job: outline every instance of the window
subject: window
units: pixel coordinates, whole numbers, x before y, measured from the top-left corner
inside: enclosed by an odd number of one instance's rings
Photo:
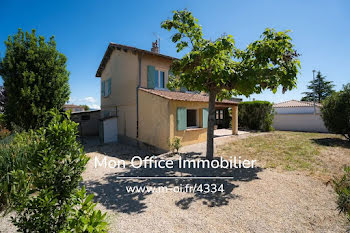
[[[106,97],[108,97],[111,93],[111,79],[111,78],[104,81],[102,81],[101,90],[101,96]]]
[[[199,126],[197,124],[197,110],[193,109],[187,109],[187,127],[195,127]]]
[[[216,120],[223,120],[224,118],[224,111],[222,110],[216,110]]]
[[[155,71],[155,77],[154,75],[155,81],[155,88],[165,88],[165,73],[164,71],[156,70]]]

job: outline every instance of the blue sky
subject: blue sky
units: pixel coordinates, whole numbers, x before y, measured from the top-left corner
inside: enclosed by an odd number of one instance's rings
[[[312,69],[320,70],[330,80],[334,81],[336,90],[340,89],[343,84],[350,82],[350,1],[342,1],[217,1],[179,1],[82,1],[16,1],[1,0],[0,19],[0,52],[2,57],[6,52],[4,42],[8,36],[16,33],[18,28],[25,30],[37,29],[37,33],[46,37],[55,36],[58,50],[65,54],[68,59],[67,67],[70,72],[71,102],[75,104],[87,104],[96,108],[100,103],[100,86],[99,79],[94,76],[109,42],[114,42],[146,49],[150,49],[152,41],[156,40],[155,33],[161,37],[161,53],[177,57],[182,55],[176,53],[175,47],[170,38],[172,34],[160,28],[160,22],[172,16],[172,10],[188,8],[198,18],[206,38],[214,39],[224,33],[233,35],[238,48],[243,48],[249,43],[257,39],[266,27],[271,27],[277,30],[292,30],[291,35],[296,48],[301,55],[300,59],[302,67],[298,80],[298,88],[282,95],[281,91],[275,94],[267,91],[259,95],[253,95],[249,98],[278,102],[301,98],[307,84],[312,78]]]

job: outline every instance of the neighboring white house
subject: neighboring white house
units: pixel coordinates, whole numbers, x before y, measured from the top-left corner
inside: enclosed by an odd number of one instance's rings
[[[321,117],[320,112],[320,107],[323,106],[319,103],[316,103],[316,111],[314,115],[314,106],[313,102],[300,101],[294,100],[289,101],[283,102],[273,105],[275,113],[273,124],[273,127],[277,130],[299,131],[312,132],[328,132]]]

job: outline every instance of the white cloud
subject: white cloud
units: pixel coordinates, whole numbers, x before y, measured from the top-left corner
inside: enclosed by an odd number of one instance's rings
[[[96,99],[90,96],[88,97],[86,97],[81,100],[89,103],[95,103],[98,101]]]
[[[100,109],[99,103],[98,102],[94,97],[89,96],[82,98],[80,98],[70,97],[68,104],[82,105],[86,105],[90,107],[90,109]]]

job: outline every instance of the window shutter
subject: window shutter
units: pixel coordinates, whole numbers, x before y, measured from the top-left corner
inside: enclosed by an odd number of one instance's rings
[[[208,127],[208,110],[207,108],[203,108],[202,111],[202,118],[203,126],[201,127],[206,128]]]
[[[150,64],[147,68],[148,71],[147,76],[147,88],[154,88],[155,86],[155,68],[154,66],[150,66]]]
[[[111,79],[108,79],[108,86],[107,95],[108,97],[111,93]]]
[[[178,109],[177,107],[177,116],[176,114],[177,122],[177,130],[185,130],[187,126],[187,109],[183,107],[179,107]]]
[[[101,96],[104,97],[105,97],[105,81],[102,81],[101,88]]]

